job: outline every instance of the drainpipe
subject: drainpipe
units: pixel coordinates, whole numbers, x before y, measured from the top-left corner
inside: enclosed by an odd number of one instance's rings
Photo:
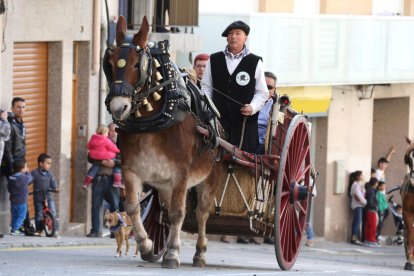
[[[92,49],[92,75],[94,75],[99,71],[100,67],[100,41],[101,11],[101,0],[94,0],[93,5],[93,28]]]

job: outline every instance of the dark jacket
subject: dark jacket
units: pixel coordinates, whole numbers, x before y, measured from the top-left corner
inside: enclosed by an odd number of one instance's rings
[[[37,168],[31,172],[33,179],[34,201],[44,201],[44,196],[46,195],[50,200],[51,196],[49,191],[48,193],[48,190],[56,190],[57,188],[57,183],[52,172],[50,171],[45,171],[40,168]]]
[[[5,142],[5,146],[3,160],[3,165],[7,167],[7,168],[11,173],[14,161],[22,159],[25,160],[26,154],[26,129],[23,123],[18,122],[15,118],[13,113],[9,113],[8,121],[9,121],[11,127],[10,138],[9,140]]]
[[[12,175],[8,177],[8,186],[7,186],[10,196],[10,200],[12,205],[19,205],[27,203],[28,197],[28,185],[32,183],[33,178],[29,172],[25,173],[24,173],[18,172],[20,173],[15,173]]]
[[[365,207],[367,211],[368,210],[376,211],[378,210],[378,206],[376,194],[376,189],[375,191],[372,187],[368,187],[368,188],[366,191],[365,198],[366,196],[367,202],[367,203]]]

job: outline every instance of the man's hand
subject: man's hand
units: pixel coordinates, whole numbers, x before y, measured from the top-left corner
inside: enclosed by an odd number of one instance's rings
[[[115,164],[113,160],[102,160],[101,164],[106,167],[108,168],[112,168],[116,165]]]
[[[240,110],[242,114],[243,115],[248,116],[252,115],[253,111],[253,109],[251,105],[249,104],[245,104]]]

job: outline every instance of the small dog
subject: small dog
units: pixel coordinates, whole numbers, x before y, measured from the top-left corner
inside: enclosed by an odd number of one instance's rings
[[[115,257],[121,257],[122,253],[122,248],[123,242],[125,239],[126,245],[125,255],[128,255],[129,247],[129,243],[128,239],[132,230],[132,225],[131,220],[128,215],[124,212],[116,212],[110,213],[106,209],[104,216],[104,222],[105,226],[109,228],[112,233],[114,233],[117,243],[117,252]],[[134,256],[135,258],[138,253],[138,244]]]

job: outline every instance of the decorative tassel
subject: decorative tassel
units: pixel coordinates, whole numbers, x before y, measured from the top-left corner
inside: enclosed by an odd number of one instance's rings
[[[143,98],[142,103],[142,105],[148,105],[149,103],[147,99],[148,98]]]
[[[157,101],[162,97],[156,92],[155,91],[152,95],[154,100]]]
[[[156,78],[158,81],[162,79],[163,78],[161,74],[157,71],[156,74]]]
[[[135,117],[137,118],[142,117],[142,116],[138,109],[135,111]]]
[[[153,111],[153,109],[151,103],[148,102],[146,106],[146,111],[148,112]]]
[[[161,66],[157,59],[155,57],[153,60],[153,65],[155,68],[159,68]]]

